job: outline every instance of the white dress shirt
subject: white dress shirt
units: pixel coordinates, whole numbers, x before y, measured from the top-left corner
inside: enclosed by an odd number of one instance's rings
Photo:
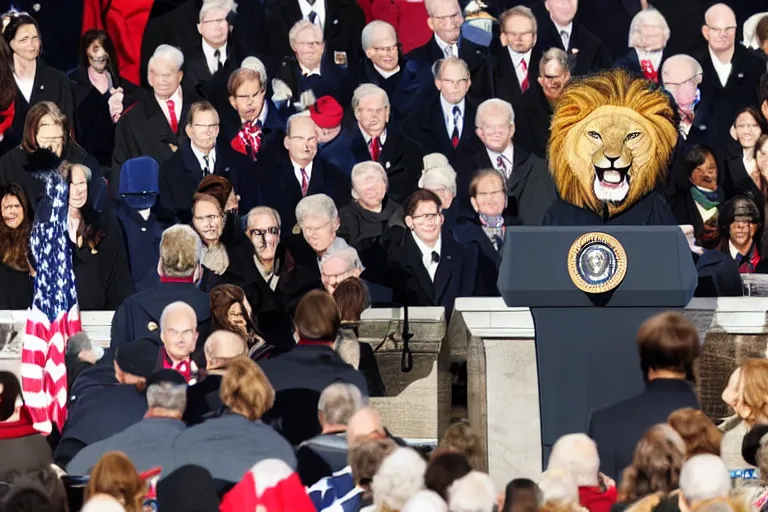
[[[325,0],[315,0],[314,5],[310,5],[306,0],[297,0],[302,14],[302,19],[309,20],[310,12],[314,11],[317,16],[314,23],[321,27],[320,28],[324,29],[326,20],[326,11]]]
[[[361,133],[362,133],[365,140],[367,146],[370,147],[370,142],[373,137],[369,134],[361,127]],[[385,143],[387,137],[387,133],[386,128],[379,137],[379,141],[382,146],[382,150]]]
[[[503,159],[506,166],[506,179],[508,180],[511,176],[513,170],[514,154],[514,146],[511,143],[507,148],[500,153],[498,153],[486,147],[487,153],[491,161],[493,167],[500,171],[502,171],[497,164],[498,158],[500,155]]]
[[[301,187],[303,177],[302,176],[301,169],[302,167],[291,159],[292,164],[294,169],[294,174],[298,182],[300,187]],[[307,185],[311,180],[312,174],[313,162],[310,162],[304,169],[307,176]]]
[[[180,86],[169,99],[174,102],[174,110],[177,124],[181,129],[182,122],[181,118],[182,106],[183,106],[181,88]],[[167,104],[167,100],[162,100],[155,95],[156,100],[158,103],[170,126],[171,124],[170,112]]]
[[[386,71],[382,69],[375,64],[373,64],[373,66],[377,73],[378,73],[385,79],[387,79],[396,74],[400,71],[400,66],[398,65],[394,70],[390,71]]]
[[[210,72],[213,74],[218,70],[218,62],[220,61],[222,65],[226,62],[227,56],[227,43],[225,42],[223,46],[217,50],[221,53],[220,54],[218,61],[214,55],[217,49],[210,46],[203,38],[202,43],[202,49]]]
[[[507,47],[511,58],[511,61],[514,67],[518,81],[518,83],[522,85],[523,81],[528,75],[528,70],[532,64],[531,59],[532,49],[527,52],[523,54],[514,51],[511,47]],[[526,66],[526,71],[524,72],[521,65],[521,60],[525,60]]]
[[[20,91],[29,104],[31,100],[31,95],[33,90],[34,84],[34,76],[29,79],[23,79],[14,73],[14,78],[17,85]]]
[[[411,234],[418,247],[422,254],[422,261],[432,281],[434,282],[436,271],[440,262],[434,262],[432,258],[432,253],[435,252],[442,258],[441,250],[442,244],[442,239],[440,235],[433,248],[429,247],[416,236],[415,232],[412,231]]]
[[[299,63],[302,75],[307,76],[316,75],[321,76],[321,68],[319,64],[316,68],[310,69]]]
[[[454,126],[454,118],[453,109],[456,105],[459,107],[460,113],[457,125],[459,136],[461,138],[463,130],[463,126],[465,110],[465,102],[464,98],[460,103],[454,105],[446,101],[441,93],[440,98],[441,105],[444,115],[444,119],[446,126],[447,133],[449,137],[452,135]]]
[[[720,61],[716,55],[712,52],[711,48],[708,47],[712,63],[717,75],[720,82],[724,88],[732,71],[732,62],[725,64]]]
[[[567,36],[563,42],[565,50],[568,51],[570,47],[570,39],[572,35],[573,21],[566,26],[559,26],[553,19],[553,24],[554,24],[558,33],[558,36],[560,36],[562,40],[561,32],[566,32]]]
[[[435,33],[434,38],[437,44],[445,56],[448,55],[447,51],[449,47],[451,50],[451,55],[458,58],[459,56],[459,48],[457,42],[450,44],[444,41]]]
[[[653,66],[654,70],[659,71],[660,69],[661,60],[663,55],[663,50],[651,51],[646,51],[635,48],[638,57],[638,61],[649,60]]]
[[[197,148],[193,142],[190,143],[192,150],[199,163],[201,171],[204,171],[207,166],[209,173],[213,173],[215,165],[216,159],[216,147],[212,148],[207,155],[204,152]],[[207,156],[208,160],[208,165],[206,165],[204,157]]]

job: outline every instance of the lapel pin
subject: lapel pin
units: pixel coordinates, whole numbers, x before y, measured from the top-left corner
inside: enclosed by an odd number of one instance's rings
[[[388,160],[385,164],[385,168],[388,169],[391,167],[391,164]]]
[[[158,324],[152,321],[147,324],[148,331],[156,331],[158,328]]]
[[[146,230],[146,227],[141,227],[141,231],[144,232],[146,232],[147,228]]]
[[[337,25],[338,23],[338,19],[334,19],[333,21],[333,25]]]
[[[737,77],[740,79],[744,78],[744,74],[742,73],[738,73]]]
[[[701,125],[699,125],[699,129],[702,130],[706,130],[707,128],[707,126],[703,124]]]
[[[292,229],[292,234],[297,235],[301,234],[301,229],[299,225],[297,223]]]
[[[446,258],[447,260],[451,260],[451,258],[452,260],[451,255],[447,255]]]
[[[41,4],[39,3],[34,3],[32,6],[33,11],[38,12],[41,10]]]
[[[41,85],[40,88],[40,90],[43,90],[44,89],[44,85]]]

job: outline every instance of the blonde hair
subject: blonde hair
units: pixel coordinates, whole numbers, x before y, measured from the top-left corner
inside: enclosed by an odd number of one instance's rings
[[[246,356],[240,356],[231,360],[228,365],[221,382],[220,395],[222,403],[234,412],[243,416],[252,421],[257,421],[274,406],[275,391],[262,369],[253,361]]]
[[[141,479],[135,467],[125,453],[118,451],[110,451],[103,455],[91,471],[90,478],[85,490],[85,501],[98,494],[106,494],[115,498],[122,504],[127,512],[142,512],[143,508],[142,504],[146,489],[146,485]]]
[[[740,399],[743,405],[749,408],[749,414],[744,420],[750,426],[755,424],[762,420],[768,419],[768,360],[764,359],[751,358],[744,361],[741,365],[741,374],[740,379],[743,384],[743,388]]]
[[[190,225],[177,224],[166,229],[162,235],[159,250],[163,274],[169,277],[188,277],[193,275],[202,256],[203,247],[201,238]]]

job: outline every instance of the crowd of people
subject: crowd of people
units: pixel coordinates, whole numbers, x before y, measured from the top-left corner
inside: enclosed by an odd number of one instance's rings
[[[487,474],[477,434],[465,423],[454,424],[428,460],[384,427],[367,399],[388,393],[371,346],[357,339],[362,311],[371,306],[443,306],[448,320],[458,297],[500,295],[497,283],[507,228],[540,224],[558,195],[548,170],[549,124],[560,94],[581,76],[616,67],[668,93],[680,134],[664,181],[657,184],[678,224],[692,226],[697,245],[733,260],[741,273],[768,272],[768,72],[768,14],[741,5],[634,0],[492,2],[484,18],[458,0],[409,1],[408,24],[370,0],[276,0],[272,1],[188,0],[148,20],[137,60],[119,61],[137,52],[117,33],[84,26],[76,67],[59,70],[44,63],[59,42],[48,20],[14,10],[3,15],[0,49],[0,309],[25,310],[32,307],[41,281],[49,277],[32,254],[56,251],[71,264],[78,309],[115,311],[106,352],[79,333],[66,345],[67,421],[46,438],[36,432],[17,379],[0,373],[0,474],[1,510],[74,510],[73,490],[85,486],[83,510],[141,510],[146,500],[168,510],[327,510],[576,511],[607,512],[610,508],[760,510],[768,498],[766,479],[738,504],[720,450],[720,433],[699,407],[691,381],[699,344],[694,328],[677,315],[658,316],[642,327],[637,340],[648,385],[645,394],[593,414],[587,433],[564,436],[552,451],[546,472],[536,481],[515,479],[499,494]],[[763,360],[749,360],[734,375],[723,397],[747,427],[743,466],[767,466],[761,443],[767,396]],[[61,246],[38,244],[53,209],[65,209]],[[66,204],[51,195],[51,174],[64,181]]]

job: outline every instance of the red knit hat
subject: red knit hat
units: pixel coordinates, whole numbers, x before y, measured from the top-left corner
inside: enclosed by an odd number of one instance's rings
[[[220,506],[220,512],[235,512],[259,510],[264,510],[268,512],[315,512],[315,507],[307,494],[298,475],[283,461],[276,459],[268,459],[255,464],[238,484],[225,494]]]
[[[326,129],[336,128],[340,125],[343,115],[343,110],[340,104],[331,96],[324,96],[316,100],[315,104],[309,107],[310,117],[318,127]]]

